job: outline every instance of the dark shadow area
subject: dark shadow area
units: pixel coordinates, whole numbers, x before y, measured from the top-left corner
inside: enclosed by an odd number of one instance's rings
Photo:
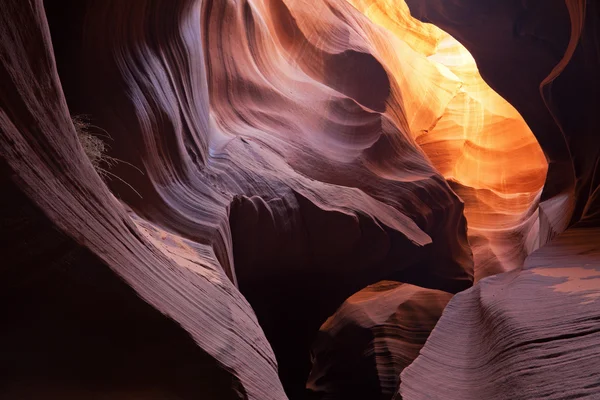
[[[0,169],[0,239],[2,255],[0,293],[0,398],[9,400],[44,399],[199,399],[240,399],[233,388],[239,386],[228,372],[222,369],[213,358],[200,349],[183,329],[139,298],[136,293],[94,255],[57,230],[37,208],[7,177],[5,169]]]
[[[240,290],[252,306],[277,358],[280,378],[290,399],[304,399],[306,395],[306,382],[311,368],[310,349],[321,326],[348,297],[369,285],[385,279],[437,287],[454,293],[471,282],[450,281],[432,275],[430,265],[435,265],[435,254],[429,246],[417,247],[400,233],[389,228],[370,217],[359,213],[353,215],[323,210],[296,192],[293,200],[273,199],[266,201],[259,197],[238,196],[230,206],[230,222],[233,244],[235,268]],[[297,201],[297,208],[284,209],[284,201]]]

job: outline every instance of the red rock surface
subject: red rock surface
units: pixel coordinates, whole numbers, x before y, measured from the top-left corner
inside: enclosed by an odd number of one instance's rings
[[[321,327],[311,350],[313,365],[308,381],[309,398],[322,399],[343,399],[348,398],[391,399],[398,388],[400,373],[416,358],[452,295],[444,292],[391,281],[382,281],[368,287],[348,298],[336,312]]]
[[[472,288],[454,297],[416,361],[402,373],[401,396],[410,399],[539,399],[596,398],[600,392],[598,356],[597,301],[600,294],[598,271],[600,265],[598,221],[598,166],[599,148],[594,109],[600,105],[598,46],[598,6],[597,2],[569,1],[533,4],[500,4],[473,10],[473,2],[455,2],[451,10],[434,1],[409,2],[417,14],[447,30],[461,40],[477,60],[483,76],[522,112],[549,159],[549,169],[540,205],[540,245],[552,238],[565,227],[569,228],[525,260],[523,269],[484,279]],[[498,69],[497,60],[502,57],[529,68]],[[522,40],[516,41],[501,26],[514,26]],[[462,25],[474,11],[483,16],[478,22]],[[499,44],[492,53],[489,48],[490,39]],[[547,46],[538,46],[542,40]]]
[[[203,4],[191,2],[149,4],[143,11],[139,3],[89,2],[84,18],[65,19],[57,9],[49,23],[55,38],[83,28],[81,43],[55,41],[59,71],[72,112],[93,115],[95,123],[112,135],[110,155],[140,168],[144,175],[122,162],[110,170],[134,186],[143,198],[115,179],[108,186],[141,217],[188,241],[208,245],[211,265],[226,271],[250,303],[277,357],[280,377],[289,393],[303,393],[310,368],[309,347],[321,324],[354,292],[383,279],[396,279],[455,293],[471,285],[473,268],[465,231],[462,203],[416,145],[408,131],[403,132],[396,126],[394,111],[379,113],[389,95],[389,77],[378,61],[366,51],[351,51],[347,42],[327,52],[314,50],[302,66],[280,27],[290,10],[284,3],[207,2]],[[349,74],[345,81],[363,83],[375,73],[381,89],[373,90],[372,85],[348,88],[349,93],[341,93],[339,74]],[[174,25],[154,36],[156,18]],[[349,30],[348,22],[330,13],[330,23]],[[372,24],[348,4],[341,11]],[[325,61],[330,56],[348,50],[342,61]],[[329,62],[331,70],[320,71],[322,62]],[[293,10],[301,12],[303,3],[294,3]],[[348,61],[362,66],[346,69]],[[191,74],[189,65],[199,65]],[[260,18],[271,18],[267,25]]]
[[[404,399],[539,399],[596,398],[600,390],[600,369],[598,365],[600,332],[598,324],[598,301],[600,297],[600,249],[597,228],[572,228],[562,234],[552,242],[529,256],[522,271],[514,271],[484,279],[474,287],[455,296],[446,308],[442,317],[416,361],[403,371],[400,392]]]
[[[299,399],[329,391],[331,398],[388,398],[397,391],[406,399],[560,398],[597,393],[595,318],[600,171],[597,111],[600,104],[599,11],[597,2],[580,0],[516,1],[443,0],[5,0],[0,9],[0,202],[1,275],[0,398],[196,398]],[[101,178],[86,156],[72,121],[73,115],[88,115],[114,162]],[[415,358],[449,297],[456,293],[415,362],[403,369]],[[365,376],[365,393],[351,388],[360,383],[358,375]],[[385,355],[363,351],[386,347]],[[372,340],[381,325],[391,328]],[[413,328],[421,334],[397,338]],[[586,372],[576,368],[579,356]]]
[[[2,225],[3,258],[3,311],[2,369],[3,385],[12,398],[24,398],[19,386],[27,389],[57,385],[57,397],[79,387],[105,395],[126,389],[167,391],[171,397],[196,398],[200,392],[215,398],[240,398],[277,399],[286,397],[277,377],[275,358],[249,305],[218,265],[212,249],[204,244],[191,260],[198,270],[187,267],[153,244],[139,231],[131,217],[98,176],[78,143],[55,67],[48,27],[41,1],[14,1],[3,2],[0,23],[1,82],[0,113],[3,184],[2,197],[7,203]],[[73,251],[85,254],[69,262],[68,254]]]

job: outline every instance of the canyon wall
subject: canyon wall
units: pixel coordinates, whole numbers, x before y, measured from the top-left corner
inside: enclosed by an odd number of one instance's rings
[[[592,360],[596,293],[599,157],[595,111],[599,107],[598,5],[580,0],[507,2],[380,0],[69,0],[6,0],[0,13],[0,164],[2,179],[2,321],[0,368],[6,371],[0,397],[17,398],[50,392],[58,398],[110,397],[250,399],[421,398],[533,398],[595,393],[596,368],[590,360],[585,377],[575,366],[577,357]],[[81,114],[90,121],[92,133],[107,145],[99,168],[92,167],[72,120]],[[561,375],[571,383],[546,384]]]

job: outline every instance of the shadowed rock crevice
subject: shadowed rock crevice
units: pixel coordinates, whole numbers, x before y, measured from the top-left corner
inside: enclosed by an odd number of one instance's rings
[[[0,339],[0,360],[1,382],[0,397],[10,399],[30,398],[69,399],[87,398],[92,399],[128,399],[135,396],[147,399],[196,399],[199,392],[208,399],[243,399],[234,391],[235,379],[212,358],[198,347],[186,332],[174,322],[140,299],[133,290],[88,250],[60,232],[15,185],[3,178],[0,182],[3,194],[0,200],[1,242],[4,263],[0,313],[3,323]]]
[[[0,236],[0,299],[0,397],[110,398],[298,400],[305,399],[526,399],[592,396],[599,373],[597,364],[598,240],[600,167],[597,112],[600,106],[599,7],[597,1],[571,0],[420,0],[4,0],[0,14]],[[83,115],[107,134],[102,158],[116,160],[109,176],[99,177],[97,158],[85,148],[71,116]]]

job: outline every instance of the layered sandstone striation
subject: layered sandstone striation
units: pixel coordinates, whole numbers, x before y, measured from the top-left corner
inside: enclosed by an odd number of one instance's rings
[[[598,5],[580,0],[523,1],[417,0],[5,0],[0,10],[0,133],[2,284],[0,371],[0,397],[18,399],[43,393],[61,398],[293,399],[404,398],[408,399],[553,398],[594,393],[597,368],[594,364],[596,281],[600,176],[596,110],[599,106]],[[73,124],[74,114],[89,117],[111,163],[90,163]],[[587,360],[585,375],[577,371],[575,359]],[[557,376],[569,377],[569,384],[559,387]]]
[[[508,398],[539,399],[595,398],[599,390],[600,370],[596,361],[600,355],[597,344],[600,339],[598,304],[600,297],[600,251],[597,228],[570,228],[550,243],[528,257],[523,270],[506,273],[484,279],[474,287],[455,296],[449,304],[420,355],[402,374],[402,382],[399,393],[406,399],[504,399]],[[437,384],[428,384],[433,378]]]
[[[598,357],[597,302],[600,291],[598,276],[600,265],[598,221],[598,174],[600,150],[594,112],[600,104],[598,44],[598,3],[568,0],[545,2],[526,2],[520,5],[497,2],[488,4],[460,1],[445,6],[440,1],[408,2],[416,16],[431,21],[461,40],[477,60],[481,73],[494,88],[520,110],[532,129],[550,164],[539,207],[540,228],[537,239],[542,247],[527,257],[522,269],[484,279],[474,287],[454,297],[416,361],[403,372],[399,393],[405,398],[417,399],[592,398],[597,397],[599,368],[594,360]],[[497,62],[502,59],[511,61],[513,68],[500,69]],[[482,17],[476,21],[470,19],[473,11]],[[437,385],[427,385],[434,378]]]

